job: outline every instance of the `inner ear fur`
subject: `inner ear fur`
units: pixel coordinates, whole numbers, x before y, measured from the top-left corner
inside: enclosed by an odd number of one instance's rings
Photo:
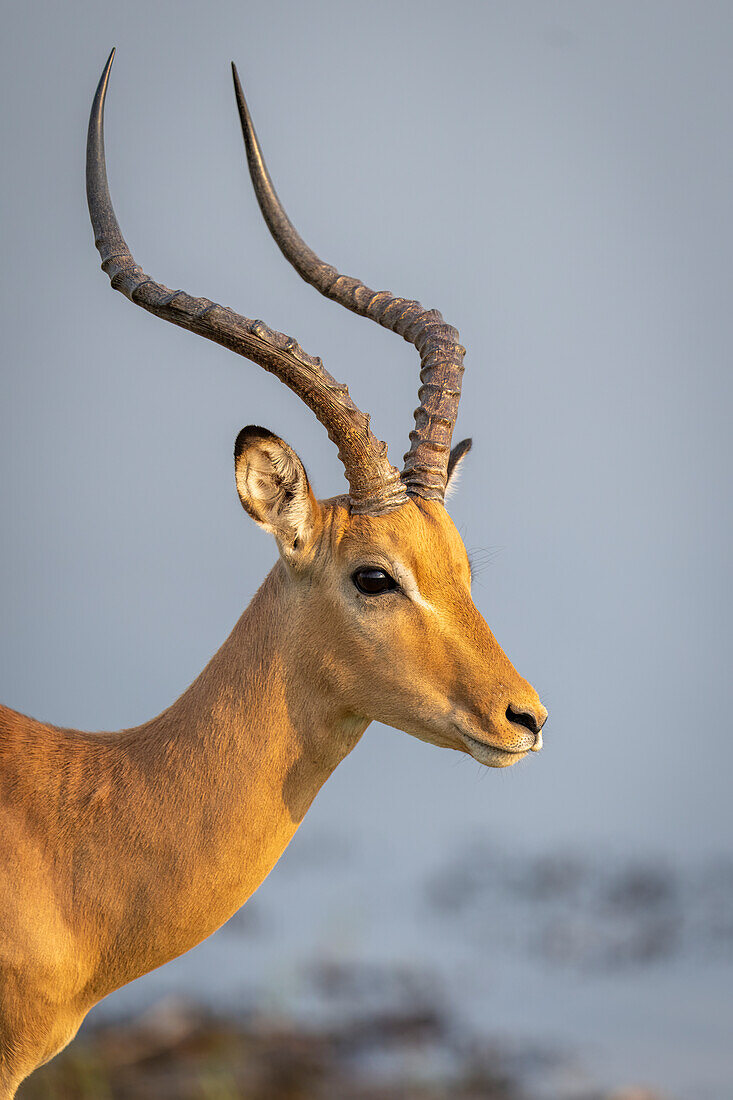
[[[251,424],[241,430],[236,440],[234,453],[236,486],[242,506],[259,525],[275,536],[285,553],[296,551],[306,542],[313,528],[318,507],[302,462],[290,446],[269,430]]]

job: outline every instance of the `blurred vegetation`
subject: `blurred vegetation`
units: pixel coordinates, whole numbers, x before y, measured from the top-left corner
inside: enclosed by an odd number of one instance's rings
[[[288,1021],[254,1016],[244,1020],[218,1017],[176,1000],[167,1000],[137,1020],[87,1030],[51,1063],[37,1071],[21,1087],[18,1100],[450,1100],[532,1100],[532,1093],[521,1086],[522,1066],[512,1062],[500,1048],[467,1040],[437,1010],[422,1004],[410,1010],[381,1013],[314,1030]],[[579,1090],[571,1088],[573,1100],[662,1100],[656,1092],[633,1088],[611,1093]],[[534,1070],[544,1076],[536,1053],[531,1056]],[[571,1095],[561,1088],[554,1100]]]
[[[396,1015],[386,1015],[320,1030],[303,1029],[287,1022],[257,1018],[241,1021],[219,1018],[173,1001],[163,1003],[137,1022],[99,1028],[81,1036],[54,1060],[31,1076],[18,1091],[20,1100],[243,1100],[445,1100],[520,1100],[511,1082],[479,1052],[463,1052],[459,1071],[454,1060],[442,1058],[443,1066],[435,1065],[435,1047],[444,1027],[437,1013],[423,1009]]]

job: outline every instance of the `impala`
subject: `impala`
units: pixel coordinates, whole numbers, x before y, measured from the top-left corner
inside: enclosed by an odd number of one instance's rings
[[[310,407],[338,448],[349,494],[318,502],[299,458],[283,440],[262,427],[244,427],[234,445],[236,489],[245,511],[277,540],[278,560],[228,638],[198,678],[169,709],[138,728],[103,734],[60,729],[0,707],[0,1099],[13,1097],[20,1081],[70,1042],[90,1008],[108,993],[188,950],[215,931],[247,900],[278,860],[322,784],[374,719],[498,768],[539,749],[546,712],[534,689],[515,671],[472,602],[467,552],[444,507],[445,492],[471,441],[450,447],[460,394],[464,350],[439,313],[339,274],[310,251],[287,218],[268,174],[235,69],[235,90],[251,177],[262,213],[280,249],[302,277],[329,298],[401,335],[419,350],[421,362],[420,402],[402,472],[397,471],[344,387],[292,339],[209,301],[165,288],[142,272],[122,237],[108,193],[102,115],[114,50],[101,77],[91,112],[87,150],[87,194],[97,247],[113,287],[150,312],[230,348],[277,376]]]

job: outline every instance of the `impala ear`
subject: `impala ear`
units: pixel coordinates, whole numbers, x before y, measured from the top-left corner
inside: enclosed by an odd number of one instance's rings
[[[463,440],[454,446],[450,453],[447,470],[447,477],[445,499],[455,490],[459,481],[462,463],[472,446],[472,439],[468,438]]]
[[[235,444],[235,473],[237,490],[243,507],[256,522],[276,538],[283,554],[289,557],[304,545],[313,529],[318,507],[301,460],[288,444],[265,428],[250,425],[240,431]]]

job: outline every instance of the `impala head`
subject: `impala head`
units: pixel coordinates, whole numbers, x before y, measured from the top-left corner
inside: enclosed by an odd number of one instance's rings
[[[300,238],[284,211],[270,180],[236,72],[233,78],[250,172],[262,213],[279,247],[303,278],[328,297],[402,335],[417,347],[421,360],[419,403],[402,472],[389,463],[386,446],[371,433],[369,419],[352,402],[347,391],[292,339],[209,301],[171,290],[149,278],[135,262],[121,234],[109,196],[104,160],[103,109],[113,52],[100,81],[90,119],[87,153],[87,191],[95,240],[112,285],[146,310],[224,345],[264,367],[291,388],[311,408],[337,446],[349,486],[348,496],[317,502],[300,459],[286,443],[265,429],[251,426],[240,431],[235,448],[236,485],[244,509],[277,540],[306,652],[318,654],[320,678],[345,711],[366,720],[379,720],[435,744],[464,750],[486,765],[502,767],[541,747],[541,729],[547,714],[533,688],[516,672],[471,600],[471,569],[463,543],[444,506],[446,490],[471,445],[467,440],[450,449],[460,394],[464,352],[454,328],[416,302],[372,290],[321,261]]]

